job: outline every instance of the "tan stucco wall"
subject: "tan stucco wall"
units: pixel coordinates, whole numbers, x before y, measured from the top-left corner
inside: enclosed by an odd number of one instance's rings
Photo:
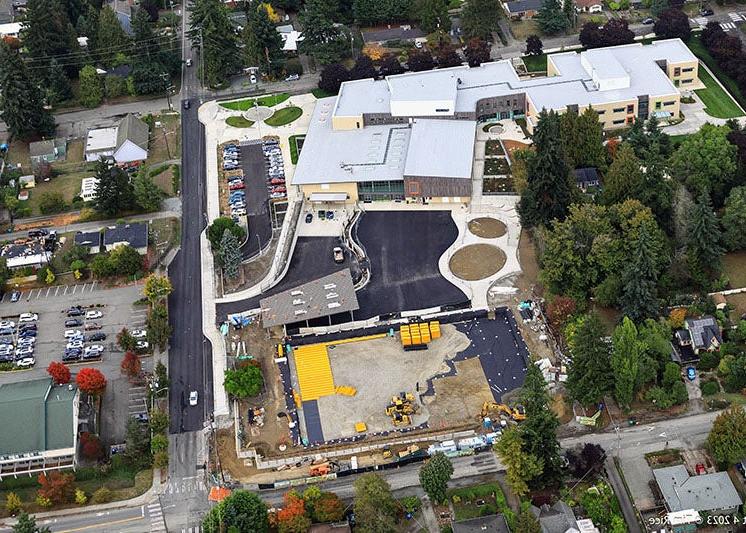
[[[698,70],[698,61],[686,61],[688,62],[668,63],[667,66],[667,75],[675,84],[678,80],[680,89],[689,89],[699,87]],[[693,81],[689,83],[680,83],[683,81],[690,79]],[[678,67],[680,70],[679,74],[675,76],[675,72]],[[689,72],[684,72],[684,70],[689,68],[694,69]]]
[[[300,188],[306,200],[309,200],[312,193],[346,193],[348,197],[347,203],[352,203],[358,201],[357,184],[353,182],[349,182],[345,183],[319,184],[300,185]]]
[[[547,77],[558,76],[559,72],[552,59],[551,55],[547,57]]]
[[[334,130],[350,130],[352,129],[363,128],[363,120],[362,116],[333,116],[332,121],[332,126]]]

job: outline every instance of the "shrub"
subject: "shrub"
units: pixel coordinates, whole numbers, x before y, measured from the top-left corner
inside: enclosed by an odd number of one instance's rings
[[[167,451],[163,450],[155,453],[153,463],[156,468],[164,469],[168,467],[169,463],[169,456]]]
[[[701,390],[703,395],[708,396],[718,393],[720,389],[719,384],[715,381],[709,381],[701,384]]]
[[[48,508],[52,506],[52,501],[48,498],[38,494],[35,499],[35,502],[39,507]]]
[[[697,366],[700,370],[704,371],[708,371],[717,368],[720,361],[720,354],[717,352],[706,352],[701,355],[700,360]]]
[[[155,434],[151,440],[151,452],[155,454],[156,453],[161,452],[167,450],[168,446],[168,440],[166,436],[161,434]]]
[[[7,511],[12,515],[14,515],[22,509],[22,502],[19,496],[14,492],[9,492],[6,497],[6,502],[5,506]]]
[[[78,488],[75,491],[75,503],[79,505],[84,505],[86,504],[88,499],[85,493],[82,489]]]
[[[91,499],[91,503],[95,504],[108,503],[112,501],[114,495],[111,490],[106,487],[101,487],[92,494]]]

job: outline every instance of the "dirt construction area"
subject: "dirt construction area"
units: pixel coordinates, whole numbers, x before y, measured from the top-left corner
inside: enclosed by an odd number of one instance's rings
[[[428,350],[404,351],[398,336],[337,345],[328,351],[335,384],[355,387],[358,393],[352,397],[336,395],[322,397],[317,401],[324,436],[327,440],[348,437],[355,434],[354,423],[365,422],[368,432],[381,432],[395,429],[390,418],[384,412],[392,397],[402,392],[409,392],[417,395],[417,384],[421,393],[427,388],[427,380],[440,373],[446,373],[449,369],[445,361],[470,346],[470,339],[451,325],[442,325],[442,338],[430,342]],[[419,412],[413,416],[413,427],[427,422],[431,416],[431,407],[420,406]],[[449,425],[457,425],[463,414],[463,409],[457,409]],[[477,361],[479,381],[488,390],[487,384]],[[447,409],[435,408],[442,420]],[[463,393],[457,392],[458,400],[463,403]]]
[[[489,217],[481,217],[469,221],[468,228],[471,233],[479,237],[491,239],[502,237],[507,231],[505,224],[499,220]]]
[[[506,260],[506,256],[503,250],[490,244],[472,244],[459,249],[454,253],[449,262],[449,267],[452,273],[461,279],[468,281],[477,281],[491,276],[498,272],[505,264]]]

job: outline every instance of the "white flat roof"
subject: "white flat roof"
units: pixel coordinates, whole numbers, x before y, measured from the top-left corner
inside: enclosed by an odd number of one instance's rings
[[[422,177],[471,178],[476,127],[476,121],[456,120],[416,119],[413,124],[411,137],[407,154],[404,175]]]
[[[107,128],[93,129],[88,131],[85,152],[94,152],[115,149],[117,140],[118,127]]]
[[[11,35],[16,35],[20,33],[22,27],[22,23],[8,23],[4,24],[0,24],[0,36]]]

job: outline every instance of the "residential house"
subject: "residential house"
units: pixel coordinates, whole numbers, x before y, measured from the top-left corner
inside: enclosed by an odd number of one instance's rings
[[[34,477],[43,472],[66,469],[76,469],[76,453],[79,416],[79,390],[72,384],[56,386],[49,377],[38,379],[7,383],[0,385],[0,426],[3,430],[0,434],[0,478],[24,476]]]
[[[530,19],[537,15],[543,4],[543,0],[514,0],[502,3],[503,8],[507,15],[509,17],[513,19]]]
[[[147,254],[148,236],[148,227],[147,223],[131,223],[107,227],[104,231],[104,246],[106,251],[110,251],[121,245],[127,245],[137,250],[142,255]]]
[[[20,23],[14,23],[11,22],[7,23],[0,23],[0,38],[4,38],[19,39],[22,26]],[[0,7],[2,4],[2,0],[0,0]]]
[[[592,167],[587,167],[585,168],[578,168],[573,171],[576,179],[576,186],[584,192],[591,188],[596,188],[600,186],[600,178],[597,169]]]
[[[279,33],[283,41],[283,51],[288,52],[297,52],[298,48],[299,42],[303,40],[303,37],[301,32],[294,29],[291,23],[290,24],[282,25],[276,27],[277,32]]]
[[[387,28],[374,28],[363,30],[362,33],[363,41],[367,44],[383,44],[389,41],[393,41],[426,42],[426,33],[418,27],[414,27],[407,24],[395,26],[388,25]]]
[[[743,503],[727,472],[720,472],[691,476],[683,464],[669,467],[654,469],[653,473],[657,484],[661,492],[667,511],[671,513],[688,510],[692,510],[700,513],[705,512],[711,515],[734,515]]]
[[[538,520],[541,527],[542,533],[566,533],[571,530],[577,531],[578,527],[575,516],[571,508],[564,501],[559,501],[551,506],[545,504],[540,507],[531,506],[530,511]]]
[[[52,254],[51,251],[45,249],[44,243],[39,240],[34,240],[24,243],[10,243],[5,245],[0,252],[0,257],[5,258],[8,268],[35,267],[34,268],[40,267],[48,263]]]
[[[715,318],[711,316],[703,316],[699,318],[686,318],[684,325],[685,329],[689,332],[691,340],[692,347],[695,353],[702,351],[718,351],[723,341],[719,324]]]
[[[134,0],[107,0],[107,4],[115,13],[120,25],[126,34],[132,36],[134,33],[131,22],[132,22],[133,7],[135,6]]]
[[[504,516],[500,514],[490,515],[452,522],[451,527],[453,533],[511,533]]]
[[[580,12],[591,13],[601,13],[603,10],[603,2],[600,0],[574,0],[576,11]]]
[[[87,162],[96,161],[100,158],[113,158],[117,164],[134,164],[144,161],[148,156],[149,128],[147,124],[132,114],[128,114],[117,127],[93,129],[88,131],[85,154]]]
[[[82,179],[81,184],[81,190],[79,194],[80,197],[83,201],[88,202],[94,200],[96,196],[96,191],[98,184],[98,178],[94,177],[88,177]]]
[[[82,246],[88,249],[88,254],[97,254],[101,251],[102,235],[100,231],[93,231],[91,232],[77,232],[74,239],[75,245]]]
[[[721,293],[716,293],[712,295],[712,300],[717,310],[725,310],[727,306],[727,300],[725,296]]]
[[[29,155],[33,167],[38,166],[41,162],[51,163],[65,160],[66,156],[67,141],[63,138],[58,138],[41,141],[33,142],[29,144]]]

